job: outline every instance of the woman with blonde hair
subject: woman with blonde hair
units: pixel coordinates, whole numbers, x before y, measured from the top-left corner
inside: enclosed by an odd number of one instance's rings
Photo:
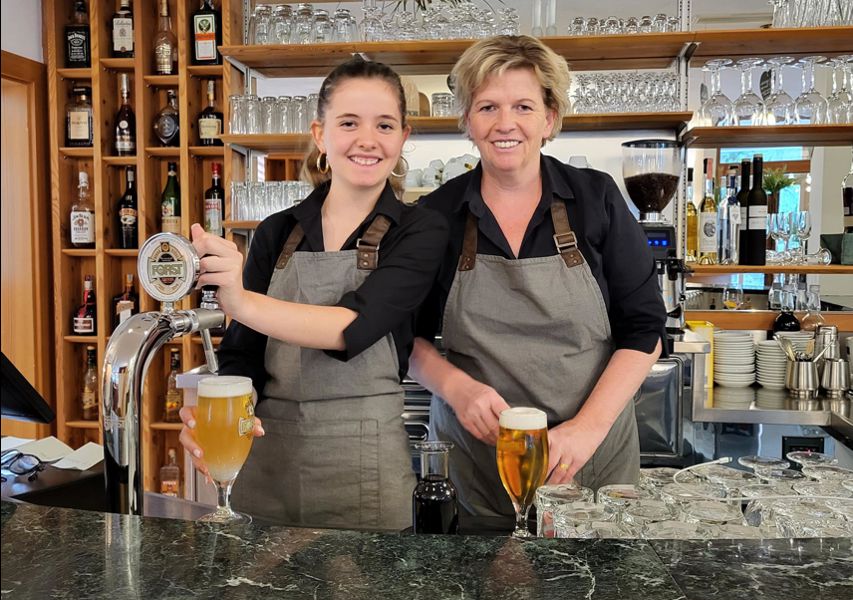
[[[495,453],[499,413],[510,406],[533,406],[546,411],[549,423],[550,483],[577,482],[595,488],[605,484],[636,482],[639,470],[639,441],[632,399],[660,352],[666,314],[657,287],[656,269],[643,232],[632,215],[611,176],[591,169],[576,169],[541,153],[541,147],[558,134],[567,108],[568,68],[565,61],[534,37],[500,36],[475,43],[460,58],[452,72],[462,127],[482,155],[478,168],[454,179],[424,198],[423,205],[445,214],[450,222],[450,242],[435,286],[420,312],[409,372],[433,393],[430,418],[434,437],[454,443],[450,465],[463,510],[470,515],[490,516],[515,514],[496,470]],[[441,357],[431,343],[440,329],[448,358]]]
[[[258,226],[245,266],[236,245],[193,226],[193,243],[202,259],[199,285],[215,285],[221,307],[232,319],[219,349],[220,373],[250,376],[260,398],[254,412],[261,421],[250,455],[236,483],[233,499],[236,508],[272,521],[307,526],[399,530],[411,524],[411,497],[415,482],[404,423],[402,381],[412,346],[414,312],[431,288],[447,238],[446,220],[436,212],[405,205],[395,196],[391,181],[401,181],[401,152],[408,135],[403,88],[396,73],[385,65],[356,58],[339,65],[324,81],[319,94],[318,115],[310,127],[315,147],[305,161],[307,176],[318,187],[297,206],[269,217]],[[193,409],[184,408],[181,442],[204,471],[204,455],[193,435]]]

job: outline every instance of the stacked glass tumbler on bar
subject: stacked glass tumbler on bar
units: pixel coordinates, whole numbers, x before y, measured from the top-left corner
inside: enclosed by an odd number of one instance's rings
[[[230,95],[230,134],[271,134],[308,133],[311,121],[316,118],[318,98],[318,94],[310,94],[306,96],[281,96],[277,98],[271,96],[260,98],[255,95]]]
[[[299,203],[312,192],[313,188],[309,183],[298,181],[269,181],[265,182],[231,182],[231,193],[232,218],[237,221],[247,220],[251,221],[255,220],[259,221],[274,213],[287,209]]]
[[[675,73],[657,70],[656,72],[618,72],[589,74],[581,73],[573,77],[573,90],[570,94],[572,102],[572,112],[576,114],[634,112],[670,112],[679,110],[678,87]]]
[[[849,0],[768,0],[773,9],[772,27],[777,28],[812,27],[853,25],[853,3]]]

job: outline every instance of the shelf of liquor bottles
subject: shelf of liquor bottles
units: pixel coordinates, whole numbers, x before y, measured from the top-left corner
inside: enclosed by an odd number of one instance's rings
[[[685,131],[681,137],[682,143],[688,147],[701,148],[729,147],[780,146],[794,145],[809,146],[837,146],[853,144],[853,125],[782,125],[780,126],[754,126],[696,127]]]
[[[760,266],[750,265],[688,265],[695,275],[721,275],[743,273],[777,274],[781,273],[792,274],[848,275],[853,275],[853,265],[764,265]]]

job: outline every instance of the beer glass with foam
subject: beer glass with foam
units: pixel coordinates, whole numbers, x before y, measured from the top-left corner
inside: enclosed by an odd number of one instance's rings
[[[250,378],[235,376],[207,377],[199,381],[195,434],[196,440],[203,451],[204,460],[217,491],[217,510],[200,518],[200,521],[220,523],[242,523],[251,522],[250,516],[235,512],[230,507],[230,495],[232,486],[250,451],[253,439],[254,421],[254,411],[252,399],[252,382]]]
[[[532,537],[527,527],[527,515],[534,500],[536,489],[543,484],[547,474],[548,456],[547,421],[545,412],[537,409],[526,407],[514,407],[501,412],[499,422],[500,427],[497,445],[497,464],[500,477],[504,487],[511,499],[516,513],[516,525],[512,537]]]

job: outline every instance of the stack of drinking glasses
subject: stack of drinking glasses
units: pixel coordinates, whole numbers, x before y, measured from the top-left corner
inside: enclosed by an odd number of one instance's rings
[[[568,28],[568,36],[581,36],[646,33],[675,32],[681,31],[680,18],[658,13],[654,18],[649,16],[620,18],[610,16],[606,18],[588,17],[577,17],[572,20]]]
[[[281,96],[277,98],[270,96],[260,98],[255,95],[230,95],[230,134],[271,134],[308,133],[311,121],[316,118],[318,94],[311,94],[307,96]]]
[[[696,118],[700,126],[732,126],[807,124],[840,124],[853,123],[853,55],[840,55],[829,60],[822,56],[810,56],[797,59],[787,56],[765,58],[741,58],[736,63],[727,58],[709,60],[702,69],[710,74],[710,95],[702,105]],[[727,68],[735,68],[741,72],[741,93],[734,102],[721,91],[721,72]],[[832,69],[833,89],[828,98],[824,98],[815,88],[815,67],[826,64]],[[765,98],[756,93],[754,83],[754,71],[760,67],[769,67],[771,74],[771,94]],[[801,93],[795,98],[784,90],[784,73],[793,68],[798,70],[803,85]]]
[[[610,72],[612,73],[579,74],[574,77],[574,91],[570,94],[572,99],[572,109],[575,114],[632,112],[645,112],[649,111],[664,112],[679,110],[677,81],[674,73],[668,72]]]
[[[848,0],[768,0],[773,9],[772,27],[777,28],[812,27],[853,25],[853,3]]]
[[[336,42],[353,42],[359,40],[358,24],[356,19],[347,8],[337,8],[331,16],[327,10],[315,8],[309,3],[298,4],[296,11],[288,4],[257,4],[250,18],[246,44],[255,45],[288,44],[310,44]]]
[[[796,264],[827,265],[831,263],[832,256],[829,250],[822,248],[811,254],[807,253],[807,241],[812,229],[811,215],[809,211],[793,211],[782,213],[772,213],[767,215],[767,227],[768,237],[773,240],[775,246],[781,246],[780,250],[767,250],[766,260],[768,264]]]
[[[231,182],[232,219],[240,221],[245,220],[262,220],[268,216],[296,205],[312,192],[313,188],[310,184],[300,181],[275,181],[271,182]]]

